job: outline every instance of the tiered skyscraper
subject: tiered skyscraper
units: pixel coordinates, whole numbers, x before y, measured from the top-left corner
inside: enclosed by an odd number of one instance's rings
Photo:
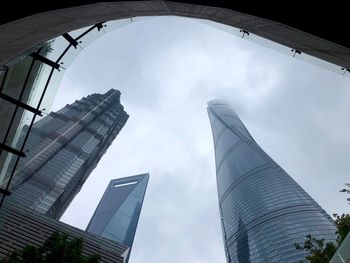
[[[306,253],[295,249],[294,243],[303,244],[307,233],[319,238],[324,238],[328,240],[336,240],[335,234],[336,228],[332,219],[280,166],[259,147],[234,111],[220,101],[210,101],[208,105],[208,112],[211,124],[215,148],[216,169],[219,204],[227,263],[263,263],[267,262],[272,263],[295,263],[305,259]]]
[[[87,227],[86,231],[109,239],[115,241],[120,242],[129,247],[130,250],[125,262],[128,262],[134,239],[139,218],[149,178],[149,174],[143,174],[124,178],[111,180],[106,190]]]
[[[33,209],[52,218],[59,219],[74,197],[80,190],[83,184],[97,164],[102,156],[126,122],[129,117],[120,103],[120,92],[113,89],[104,94],[92,94],[63,108],[57,112],[53,112],[34,124],[29,138],[26,144],[26,158],[22,158],[13,179],[11,187],[12,195],[5,200]]]

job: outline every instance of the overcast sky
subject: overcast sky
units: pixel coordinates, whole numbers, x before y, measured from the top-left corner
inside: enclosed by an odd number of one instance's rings
[[[229,101],[260,146],[275,160],[329,213],[349,212],[345,195],[339,192],[345,182],[349,181],[350,161],[350,102],[350,79],[240,38],[189,19],[174,17],[161,17],[133,23],[106,34],[82,51],[66,72],[52,110],[56,111],[66,104],[95,92],[103,93],[112,88],[121,90],[121,101],[130,118],[61,220],[80,228],[85,228],[107,185],[111,179],[149,172],[150,179],[137,231],[130,263],[173,263],[183,262],[200,263],[225,262],[217,199],[213,144],[205,103],[212,99],[223,98]]]

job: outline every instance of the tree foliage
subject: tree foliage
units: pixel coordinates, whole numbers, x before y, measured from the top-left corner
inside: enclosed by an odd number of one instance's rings
[[[339,247],[350,231],[350,214],[344,214],[340,215],[336,214],[332,214],[335,218],[335,222],[337,229],[336,233],[337,237],[336,242],[325,242],[325,239],[318,239],[309,234],[307,235],[303,245],[300,245],[297,243],[294,244],[297,249],[306,251],[310,254],[305,258],[311,263],[328,263],[331,259],[335,253],[338,247]],[[343,189],[339,191],[350,195],[350,182],[345,184],[348,189]],[[350,198],[347,198],[347,201],[350,201]]]
[[[304,243],[303,246],[302,246],[297,243],[295,243],[295,245],[296,249],[300,250],[304,250],[309,252],[309,255],[305,258],[311,263],[329,263],[330,260],[334,254],[336,252],[337,248],[336,244],[333,242],[325,242],[325,239],[318,239],[308,234]]]
[[[46,240],[42,246],[38,247],[32,245],[28,245],[21,251],[15,251],[10,254],[1,260],[1,263],[95,263],[99,262],[100,256],[101,255],[95,254],[89,257],[84,257],[81,255],[83,248],[83,240],[80,238],[72,239],[68,239],[68,235],[63,233],[58,232],[54,232],[52,236]]]
[[[347,194],[350,194],[350,188],[349,190],[350,186],[350,183],[345,183],[345,185],[347,188],[342,189],[339,191]],[[350,198],[345,199],[348,201],[350,201]]]
[[[347,235],[350,231],[350,215],[348,214],[344,214],[340,215],[334,214],[334,215],[336,218],[335,222],[337,227],[337,232],[336,230],[337,238],[337,245],[340,246],[340,245],[346,237]]]

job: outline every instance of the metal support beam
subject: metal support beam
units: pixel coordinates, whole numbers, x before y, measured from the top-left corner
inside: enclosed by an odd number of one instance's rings
[[[26,104],[11,97],[7,95],[0,92],[0,98],[1,98],[9,102],[33,113],[37,115],[42,116],[42,112],[39,110]]]
[[[73,46],[75,47],[73,48],[77,48],[78,44],[78,42],[67,33],[64,33],[62,36]]]
[[[13,148],[2,143],[0,143],[0,149],[2,149],[15,155],[22,157],[26,157],[25,153],[21,151],[19,151]]]
[[[243,33],[242,38],[246,35],[250,35],[251,34],[247,31],[242,29],[239,31]]]
[[[95,24],[95,25],[98,31],[99,31],[105,26],[101,23],[99,23]]]
[[[55,69],[59,70],[60,66],[59,64],[48,59],[47,58],[40,55],[36,53],[32,53],[30,56],[37,60],[41,61],[41,62],[50,66]]]
[[[6,196],[8,196],[12,193],[11,192],[5,189],[0,188],[0,194],[2,194]]]
[[[294,52],[293,56],[294,58],[296,54],[301,54],[301,51],[296,49],[291,49],[291,52]]]

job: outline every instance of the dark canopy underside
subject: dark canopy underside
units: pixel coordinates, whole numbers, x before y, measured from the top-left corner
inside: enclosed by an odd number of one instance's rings
[[[311,5],[299,4],[295,1],[270,4],[266,2],[258,4],[252,1],[229,1],[211,0],[195,1],[104,1],[81,0],[65,2],[61,1],[28,2],[25,7],[21,7],[21,2],[16,1],[8,2],[2,8],[0,19],[0,64],[3,64],[27,50],[52,38],[73,30],[99,22],[138,16],[165,15],[175,15],[207,19],[240,28],[260,36],[300,51],[346,68],[350,68],[350,39],[347,32],[347,22],[348,12],[344,5],[339,3]]]

